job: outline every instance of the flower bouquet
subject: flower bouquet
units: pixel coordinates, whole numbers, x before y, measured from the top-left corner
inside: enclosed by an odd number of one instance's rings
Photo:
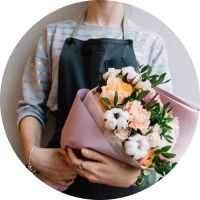
[[[166,73],[160,75],[152,74],[152,66],[140,66],[139,63],[136,69],[130,66],[120,69],[111,68],[104,74],[97,87],[92,90],[84,89],[79,90],[73,104],[61,134],[61,148],[64,149],[68,146],[74,149],[90,148],[94,150],[114,158],[138,168],[143,169],[143,173],[138,177],[141,181],[140,187],[144,187],[147,179],[151,185],[153,181],[150,171],[154,169],[159,174],[163,177],[173,169],[181,157],[188,146],[192,138],[198,118],[198,112],[200,107],[184,99],[171,94],[155,86],[166,83],[171,80],[165,81]],[[185,124],[190,124],[190,127]]]

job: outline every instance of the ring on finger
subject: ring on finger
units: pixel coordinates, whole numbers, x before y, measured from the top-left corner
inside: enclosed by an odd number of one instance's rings
[[[85,160],[86,159],[83,159],[79,166],[80,169],[83,170],[83,164]]]

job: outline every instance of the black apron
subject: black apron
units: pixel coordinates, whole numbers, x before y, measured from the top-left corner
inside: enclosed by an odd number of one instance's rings
[[[136,67],[136,59],[133,48],[133,41],[125,38],[127,38],[127,23],[126,14],[124,14],[123,33],[124,31],[124,40],[116,39],[108,39],[104,38],[100,39],[90,39],[87,41],[82,41],[74,38],[74,37],[85,17],[86,12],[85,12],[75,28],[72,37],[66,39],[61,54],[59,62],[58,89],[58,106],[56,122],[56,130],[55,134],[47,147],[50,148],[60,148],[60,140],[61,132],[77,92],[80,88],[86,88],[91,89],[97,86],[98,82],[102,77],[103,74],[110,68],[117,68],[119,69],[123,67],[130,66]],[[132,186],[128,188],[123,188],[113,187],[101,184],[97,184],[91,183],[86,179],[78,175],[74,183],[70,186],[68,188],[64,193],[77,197],[88,199],[111,199],[123,197],[142,191],[136,187]]]

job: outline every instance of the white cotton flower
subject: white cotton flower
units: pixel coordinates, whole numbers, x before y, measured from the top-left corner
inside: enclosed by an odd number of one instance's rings
[[[130,66],[126,67],[125,67],[121,69],[122,71],[122,76],[126,76],[127,75],[127,77],[126,77],[128,82],[130,83],[132,80],[132,84],[134,84],[140,80],[140,75],[136,72],[134,67]]]
[[[135,159],[138,160],[142,158],[147,155],[148,152],[150,148],[150,145],[147,137],[143,136],[139,134],[136,134],[136,135],[129,137],[127,141],[124,142],[124,149],[127,154],[131,156],[134,156]]]
[[[130,118],[130,116],[128,112],[126,111],[122,111],[124,112],[120,112],[120,117],[124,118],[125,120],[129,120]]]
[[[109,130],[115,130],[115,129],[117,125],[117,119],[113,118],[111,118],[105,121],[105,128]]]
[[[151,92],[152,89],[151,84],[152,83],[148,80],[144,81],[140,81],[136,84],[135,88],[139,89],[143,89],[145,91],[150,90]]]
[[[110,110],[109,110],[104,113],[105,127],[105,128],[109,130],[112,130],[119,129],[117,130],[126,129],[128,128],[128,120],[130,117],[129,113],[126,111],[121,110],[123,109],[118,108],[114,108]]]
[[[122,72],[120,71],[122,70],[113,68],[108,68],[108,71],[104,74],[103,75],[103,79],[106,80],[109,78],[111,78],[115,77]]]
[[[127,120],[122,117],[119,117],[117,120],[117,129],[120,129],[118,130],[122,129],[126,129],[128,127],[128,123]]]

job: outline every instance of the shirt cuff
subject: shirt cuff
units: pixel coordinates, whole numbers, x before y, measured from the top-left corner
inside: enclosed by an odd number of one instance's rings
[[[38,116],[38,115],[33,112],[29,111],[26,111],[18,117],[17,125],[19,132],[20,130],[20,124],[23,119],[28,116],[30,116],[34,117],[41,123],[42,127],[42,135],[44,135],[45,127],[45,123],[43,119]]]

